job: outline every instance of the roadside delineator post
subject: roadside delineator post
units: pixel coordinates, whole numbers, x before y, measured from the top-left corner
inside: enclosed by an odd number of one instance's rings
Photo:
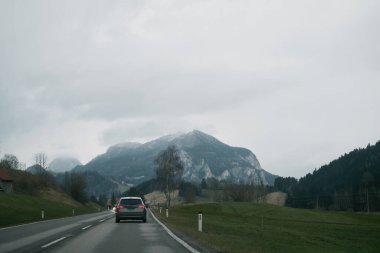
[[[72,209],[72,214],[74,217],[75,213],[75,209]]]
[[[45,214],[44,210],[41,210],[41,219],[44,219],[45,218]]]
[[[166,218],[170,217],[169,216],[169,211],[167,207],[166,209]]]
[[[162,212],[162,207],[159,207],[159,211],[161,215]]]
[[[199,211],[198,214],[198,231],[201,232],[202,232],[202,224],[203,216],[202,218],[203,214],[202,216],[202,211]]]

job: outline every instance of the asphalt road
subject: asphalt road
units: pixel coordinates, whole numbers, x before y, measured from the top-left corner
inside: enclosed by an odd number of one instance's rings
[[[109,212],[101,212],[99,213],[89,214],[60,219],[50,220],[23,225],[0,229],[0,253],[12,252],[17,253],[27,252],[30,253],[41,251],[41,246],[45,245],[56,238],[64,235],[68,236],[77,234],[81,232],[83,227],[100,223],[100,221],[104,222],[113,216],[113,214]]]
[[[151,216],[148,211],[147,223],[143,223],[139,221],[122,221],[119,223],[115,223],[114,218],[114,214],[109,212],[80,216],[58,220],[54,220],[8,228],[4,229],[0,229],[0,253],[12,252],[16,253],[29,252],[27,253],[38,252],[73,253],[109,253],[116,252],[147,253],[151,252],[158,253],[189,253],[189,251],[171,237]]]

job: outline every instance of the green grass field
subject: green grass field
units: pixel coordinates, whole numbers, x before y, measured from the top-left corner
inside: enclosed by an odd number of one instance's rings
[[[38,196],[13,193],[8,194],[0,193],[0,227],[21,224],[41,220],[41,210],[44,210],[45,214],[45,219],[61,218],[62,217],[72,216],[72,210],[75,209],[75,215],[93,212],[97,211],[99,209],[93,205],[73,205],[65,204],[59,201],[55,201],[47,200]]]
[[[312,253],[321,252],[325,253],[332,252],[380,252],[380,214],[367,214],[347,212],[339,212],[296,209],[262,204],[240,203],[214,203],[212,204],[200,204],[170,208],[169,219],[155,211],[157,216],[171,227],[186,235],[197,239],[221,252],[241,253],[266,252],[298,252],[303,253],[308,252]],[[197,211],[203,211],[203,233],[197,232]]]

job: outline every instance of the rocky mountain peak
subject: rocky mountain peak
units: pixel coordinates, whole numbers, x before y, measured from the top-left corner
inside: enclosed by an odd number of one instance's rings
[[[165,149],[170,145],[174,145],[178,148],[182,160],[184,164],[184,171],[183,178],[188,181],[200,182],[203,178],[213,178],[235,182],[262,184],[273,184],[274,176],[262,169],[258,160],[254,154],[248,149],[233,147],[223,143],[214,137],[198,130],[194,130],[187,133],[179,133],[171,135],[167,135],[143,144],[135,143],[123,143],[115,145],[109,148],[106,154],[100,155],[81,168],[81,170],[94,170],[99,172],[100,174],[113,176],[129,183],[136,184],[154,177],[154,160],[161,151]]]

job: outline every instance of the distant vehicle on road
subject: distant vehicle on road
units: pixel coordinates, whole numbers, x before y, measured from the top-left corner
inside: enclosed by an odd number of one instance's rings
[[[147,219],[146,208],[143,201],[140,197],[121,197],[116,207],[115,218],[115,222],[119,224],[120,220],[133,219],[141,220],[145,223]]]
[[[145,203],[146,208],[149,208],[151,203],[149,200],[146,200]]]

